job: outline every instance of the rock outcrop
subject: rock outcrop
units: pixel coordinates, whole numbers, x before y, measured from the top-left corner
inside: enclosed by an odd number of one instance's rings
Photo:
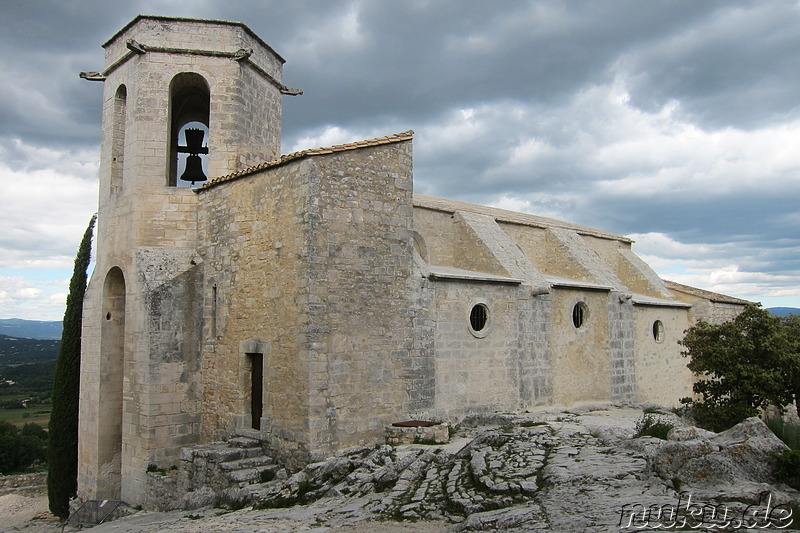
[[[789,449],[766,425],[761,419],[753,417],[719,434],[692,427],[675,429],[670,432],[668,441],[659,447],[653,458],[653,470],[676,490],[693,490],[695,494],[717,501],[741,499],[748,501],[757,500],[759,495],[765,492],[781,492],[776,486],[777,482],[772,473],[770,457]]]
[[[652,437],[633,437],[644,412],[629,408],[589,408],[567,412],[477,417],[462,423],[451,444],[387,446],[353,449],[322,462],[311,464],[293,475],[262,483],[244,483],[238,487],[239,503],[256,502],[253,508],[230,512],[213,509],[154,514],[152,519],[131,517],[113,523],[115,533],[150,531],[278,531],[290,533],[297,531],[432,531],[595,532],[673,529],[689,531],[754,528],[777,529],[793,522],[791,510],[800,507],[800,494],[773,479],[769,455],[787,449],[759,419],[750,419],[719,435],[689,426],[671,413],[650,415],[675,426],[664,440]],[[95,532],[112,531],[111,524],[96,527]],[[370,521],[402,521],[374,526]]]

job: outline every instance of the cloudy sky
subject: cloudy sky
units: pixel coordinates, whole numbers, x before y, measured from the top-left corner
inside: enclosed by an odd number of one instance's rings
[[[302,97],[284,97],[284,152],[414,130],[416,192],[560,218],[633,237],[635,250],[665,278],[774,306],[800,307],[800,4],[796,1],[742,2],[640,1],[315,0],[194,0],[190,2],[159,0],[6,0],[0,3],[0,302],[0,318],[61,320],[68,281],[79,239],[96,208],[102,83],[79,80],[78,71],[102,69],[102,43],[139,13],[242,21],[285,57],[284,83],[305,89]]]

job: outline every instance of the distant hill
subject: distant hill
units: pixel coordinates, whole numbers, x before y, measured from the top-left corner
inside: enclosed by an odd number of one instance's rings
[[[0,319],[0,335],[32,339],[37,339],[60,340],[62,332],[62,321],[41,321],[18,319],[14,318],[12,319]]]
[[[766,310],[777,316],[785,317],[791,314],[800,316],[800,308],[786,307],[773,307],[771,308],[767,308]]]
[[[60,346],[60,340],[45,340],[14,337],[0,334],[0,367],[12,364],[30,363],[54,360],[57,359]]]

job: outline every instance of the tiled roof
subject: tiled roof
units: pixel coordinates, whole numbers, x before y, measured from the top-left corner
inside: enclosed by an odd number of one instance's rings
[[[353,150],[364,148],[389,144],[411,140],[414,134],[413,130],[382,137],[327,147],[308,149],[284,155],[277,159],[252,166],[243,170],[209,180],[209,181],[197,190],[200,191],[213,187],[219,184],[237,179],[270,168],[276,167],[303,158]]]
[[[518,224],[542,228],[556,227],[575,231],[580,234],[631,243],[631,239],[601,230],[567,222],[534,215],[452,200],[442,199],[419,194],[414,194],[413,206],[453,213],[457,211],[464,211],[489,216],[498,221]]]
[[[728,303],[732,304],[745,305],[753,303],[749,301],[697,288],[681,284],[667,280],[663,280],[665,283],[668,289],[682,292],[712,301],[718,303]]]

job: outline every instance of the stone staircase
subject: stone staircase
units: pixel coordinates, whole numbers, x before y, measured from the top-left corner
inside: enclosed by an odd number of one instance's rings
[[[181,452],[181,466],[178,471],[177,489],[179,493],[184,494],[204,489],[218,494],[235,489],[246,489],[253,485],[260,485],[273,480],[280,469],[273,459],[265,454],[260,441],[246,437],[234,437],[225,442],[219,442],[185,448]]]

